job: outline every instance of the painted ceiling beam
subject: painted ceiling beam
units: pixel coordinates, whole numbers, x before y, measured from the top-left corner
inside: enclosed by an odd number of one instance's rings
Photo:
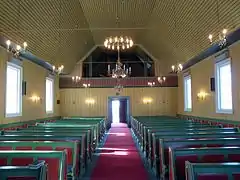
[[[196,64],[200,62],[208,57],[209,57],[219,52],[225,48],[227,48],[236,42],[240,40],[240,28],[235,31],[231,33],[226,37],[227,39],[227,44],[224,48],[220,48],[220,47],[217,42],[211,46],[204,51],[198,55],[194,57],[188,61],[183,65],[183,70],[187,69]]]
[[[28,51],[27,51],[20,53],[19,59],[20,57],[21,61],[23,59],[28,60],[42,67],[47,70],[52,71],[52,65],[44,60],[34,55]],[[3,36],[0,36],[0,46],[1,46],[6,49],[7,49],[6,41],[9,40]],[[11,46],[13,46],[16,47],[14,46],[18,45],[13,42],[11,42]]]

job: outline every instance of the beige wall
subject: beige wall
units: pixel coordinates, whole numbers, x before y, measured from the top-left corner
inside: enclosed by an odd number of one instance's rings
[[[0,47],[0,79],[1,77],[0,84],[1,88],[0,89],[0,123],[3,124],[37,119],[39,118],[43,118],[60,115],[59,114],[59,105],[54,104],[54,114],[47,115],[45,112],[45,78],[47,74],[46,70],[41,67],[34,64],[29,61],[23,61],[23,78],[27,83],[27,95],[23,97],[22,111],[22,115],[21,117],[9,118],[5,118],[5,96],[6,74],[6,63],[8,58],[8,54],[6,50]],[[58,79],[56,77],[55,82],[55,102],[56,104],[56,99],[59,99]],[[37,103],[32,102],[29,98],[34,94],[40,97],[42,99]]]
[[[115,92],[112,88],[89,88],[87,89],[60,89],[61,105],[61,115],[64,116],[107,116],[107,102],[108,96],[114,96]],[[126,96],[130,96],[131,110],[132,115],[136,116],[157,115],[171,115],[175,116],[177,111],[177,88],[125,88],[121,95]],[[88,105],[84,102],[87,98],[91,98],[95,100],[95,105]],[[152,98],[152,104],[143,104],[142,100],[145,97]]]
[[[240,83],[239,79],[240,75],[240,43],[238,42],[230,47],[229,50],[230,55],[232,64],[232,90],[234,114],[228,115],[230,114],[220,114],[216,113],[215,100],[215,93],[210,92],[210,78],[214,76],[214,65],[215,61],[214,60],[214,56],[210,57],[199,63],[190,68],[191,75],[192,81],[192,112],[184,112],[184,107],[183,74],[179,75],[178,99],[178,113],[181,114],[197,116],[214,118],[218,118],[232,120],[239,120],[240,110],[239,112],[240,104]],[[204,101],[200,101],[197,99],[197,95],[200,91],[204,91],[209,94]]]

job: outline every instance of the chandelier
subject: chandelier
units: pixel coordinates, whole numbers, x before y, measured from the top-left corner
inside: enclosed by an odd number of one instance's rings
[[[57,67],[53,65],[52,68],[52,72],[55,74],[59,75],[63,72],[64,66],[63,65],[59,66],[56,68]]]
[[[219,31],[218,38],[214,39],[212,38],[214,38],[212,34],[209,34],[208,38],[211,44],[214,43],[219,44],[217,45],[221,48],[224,48],[227,44],[227,40],[226,36],[228,31],[227,29],[223,29],[220,33]],[[220,20],[221,17],[220,14],[221,16],[220,12],[221,14],[220,10],[222,10],[218,7],[222,4],[219,3],[219,0],[214,1],[216,2],[216,8],[217,6],[216,10],[217,20],[218,27],[220,30],[220,27],[222,24]]]
[[[123,36],[117,37],[118,36],[114,37],[110,37],[106,38],[104,42],[104,46],[108,49],[114,50],[117,49],[118,55],[118,57],[116,65],[114,69],[111,69],[111,65],[108,65],[108,76],[112,76],[112,78],[124,78],[131,75],[131,67],[127,67],[121,63],[120,58],[120,49],[125,50],[123,49],[128,49],[133,46],[133,40],[129,37],[121,37]]]
[[[121,48],[122,50],[127,49],[128,49],[133,46],[133,40],[129,37],[126,36],[126,37],[119,36],[121,37],[115,36],[117,37],[109,37],[105,39],[104,44],[104,45],[106,48],[114,50],[115,49],[119,50]]]
[[[183,68],[182,64],[178,63],[180,64],[174,65],[172,65],[171,68],[173,73],[177,73],[181,72]]]
[[[18,58],[20,54],[20,53],[25,52],[27,47],[27,43],[25,41],[23,44],[23,48],[19,45],[15,45],[15,47],[13,46],[11,46],[11,42],[12,41],[8,40],[6,42],[7,47],[7,51],[12,53],[14,57]]]
[[[227,42],[227,38],[226,37],[227,33],[227,29],[223,29],[221,33],[220,32],[218,37],[219,39],[215,41],[218,42],[219,47],[222,48],[226,46]],[[212,45],[213,42],[213,36],[211,33],[208,37],[209,40]]]

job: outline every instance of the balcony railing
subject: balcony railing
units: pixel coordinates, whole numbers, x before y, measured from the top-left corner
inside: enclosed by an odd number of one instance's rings
[[[72,81],[72,79],[69,75],[69,77],[60,77],[59,87],[62,88],[84,88],[83,84],[90,84],[90,87],[93,88],[111,88],[117,85],[117,79],[111,78],[82,78],[80,81],[76,82]],[[177,87],[178,85],[178,77],[176,76],[167,76],[166,79],[166,81],[161,83],[158,82],[158,77],[135,77],[125,78],[120,80],[120,85],[124,86],[125,87],[149,87],[149,83],[154,83],[156,84],[151,87]]]

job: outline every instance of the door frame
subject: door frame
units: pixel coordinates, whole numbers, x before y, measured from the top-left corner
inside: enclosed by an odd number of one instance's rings
[[[108,110],[107,115],[108,113],[107,117],[108,121],[112,123],[112,101],[115,100],[126,100],[127,104],[126,109],[126,120],[129,127],[130,125],[131,114],[130,107],[130,96],[110,96],[108,97],[107,112]]]

